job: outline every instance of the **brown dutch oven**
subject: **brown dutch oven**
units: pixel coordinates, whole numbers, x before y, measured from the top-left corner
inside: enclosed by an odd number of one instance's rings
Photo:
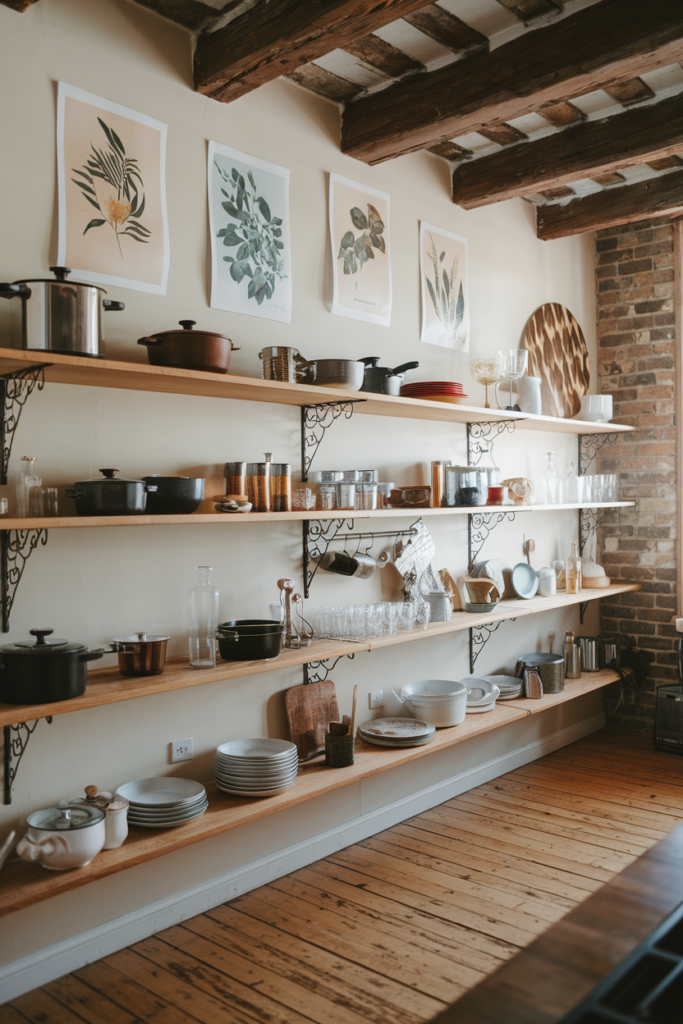
[[[178,321],[183,330],[173,330],[138,339],[138,344],[146,346],[149,363],[153,365],[222,373],[227,373],[232,351],[237,349],[229,338],[217,333],[192,330],[196,322],[189,320]]]

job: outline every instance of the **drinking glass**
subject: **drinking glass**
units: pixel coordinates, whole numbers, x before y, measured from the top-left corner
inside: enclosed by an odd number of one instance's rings
[[[518,379],[524,375],[526,371],[528,362],[528,351],[524,349],[511,349],[506,351],[499,351],[496,356],[500,361],[501,370],[500,379],[508,379],[509,383],[509,404],[504,409],[514,411],[520,411],[519,404],[513,404],[512,395],[512,381]]]
[[[425,629],[429,623],[430,619],[430,606],[424,601],[416,602],[415,624],[417,628]]]
[[[491,408],[488,397],[488,387],[498,381],[503,375],[501,362],[499,357],[500,353],[493,358],[470,360],[470,367],[471,375],[476,382],[485,385],[485,404],[484,408]]]
[[[607,495],[605,500],[610,501],[619,501],[618,486],[618,474],[607,474]]]
[[[57,488],[43,488],[43,515],[55,517],[58,515],[58,492]]]

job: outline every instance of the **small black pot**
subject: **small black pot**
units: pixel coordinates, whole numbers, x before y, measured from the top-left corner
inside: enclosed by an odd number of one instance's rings
[[[164,515],[177,514],[190,514],[195,512],[203,501],[205,489],[205,482],[204,478],[172,477],[164,477],[157,475],[151,475],[142,478],[144,483],[150,486],[156,487],[156,491],[148,493],[146,509],[147,513]]]
[[[221,656],[225,661],[243,661],[275,658],[280,654],[282,645],[283,625],[273,620],[251,620],[234,620],[220,624],[216,635]]]
[[[142,480],[116,478],[117,469],[101,469],[104,478],[76,482],[73,488],[66,491],[66,496],[75,499],[77,514],[86,516],[143,514],[146,510],[148,493],[156,491],[156,486],[148,484]]]
[[[21,641],[0,647],[0,701],[10,704],[40,704],[64,701],[81,695],[85,692],[87,680],[87,663],[102,657],[104,650],[87,651],[86,645],[55,638],[47,639],[52,633],[52,629],[34,629],[29,632],[36,638],[35,642]]]
[[[399,396],[401,384],[403,383],[405,372],[419,367],[419,362],[412,361],[393,368],[378,366],[379,357],[365,357],[359,361],[365,364],[364,380],[360,391]]]

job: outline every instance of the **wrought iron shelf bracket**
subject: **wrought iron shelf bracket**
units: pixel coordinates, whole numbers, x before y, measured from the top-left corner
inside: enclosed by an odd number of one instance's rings
[[[516,621],[515,616],[509,619],[503,620],[493,623],[484,624],[478,627],[471,627],[469,630],[469,654],[470,674],[474,673],[476,661],[493,634],[497,631],[503,621]]]
[[[472,574],[478,557],[489,536],[498,525],[505,521],[514,522],[515,518],[515,511],[498,511],[469,513],[468,518],[469,527],[468,534],[468,572]]]
[[[345,657],[352,661],[355,657],[355,652],[347,654],[343,654],[334,659],[327,659],[311,662],[303,665],[303,684],[306,685],[327,680],[330,674],[341,660]]]
[[[4,805],[10,805],[12,801],[12,788],[16,778],[19,766],[28,744],[30,738],[39,724],[40,718],[31,724],[23,723],[3,727],[3,779]],[[45,719],[48,724],[52,723],[52,716]]]
[[[2,607],[2,630],[5,634],[9,631],[10,615],[19,585],[29,558],[39,545],[45,546],[48,539],[48,529],[4,530],[0,529],[0,584]]]
[[[332,402],[301,406],[301,476],[302,482],[306,482],[314,459],[325,434],[335,421],[343,417],[348,420],[352,417],[355,405],[368,399],[358,399],[339,402]]]
[[[579,434],[578,439],[578,471],[579,475],[585,475],[594,461],[598,453],[605,444],[613,444],[617,442],[619,436],[618,433],[598,433],[596,434]]]
[[[467,423],[467,441],[468,465],[478,465],[484,455],[490,455],[493,461],[493,450],[495,441],[503,433],[514,433],[516,426],[516,420],[498,420],[481,422]]]
[[[416,534],[415,523],[406,529],[401,530],[353,532],[341,532],[344,530],[353,531],[354,520],[352,516],[331,520],[304,520],[302,524],[304,597],[309,598],[311,585],[317,571],[319,561],[327,552],[333,542],[339,541],[344,543],[344,550],[354,555],[360,551],[368,555],[377,539],[390,539],[395,542],[404,538],[410,538]]]
[[[3,411],[0,442],[2,449],[2,466],[0,470],[0,484],[6,485],[8,481],[9,464],[14,437],[24,407],[29,397],[36,389],[40,391],[45,387],[44,372],[46,366],[35,366],[25,368],[0,378],[0,396],[2,400]]]

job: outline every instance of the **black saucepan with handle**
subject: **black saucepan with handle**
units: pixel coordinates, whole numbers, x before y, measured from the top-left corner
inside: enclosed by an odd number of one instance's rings
[[[366,357],[358,361],[365,363],[364,381],[360,391],[379,393],[396,396],[400,396],[400,388],[403,381],[405,372],[419,367],[419,362],[413,361],[402,364],[394,368],[378,366],[379,357]]]

